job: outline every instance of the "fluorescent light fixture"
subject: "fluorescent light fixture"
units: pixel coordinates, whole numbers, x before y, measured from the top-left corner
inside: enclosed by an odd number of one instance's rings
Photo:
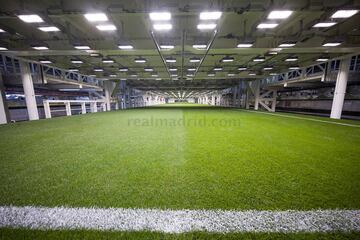
[[[88,76],[92,77],[96,77],[96,75],[94,74],[92,74]]]
[[[166,21],[171,19],[171,13],[169,12],[153,12],[149,14],[151,20],[156,21]]]
[[[118,48],[122,50],[129,50],[133,49],[133,46],[131,45],[119,45]]]
[[[219,19],[222,15],[222,12],[216,11],[212,11],[214,12],[201,12],[200,15],[200,19],[203,20],[215,20]]]
[[[102,72],[105,71],[101,68],[94,68],[94,71],[97,72]]]
[[[160,45],[160,48],[163,49],[172,49],[175,47],[172,45]]]
[[[298,70],[301,68],[298,66],[293,66],[289,67],[289,70]]]
[[[322,45],[325,47],[334,47],[339,46],[343,43],[339,42],[329,42]]]
[[[133,77],[137,77],[138,75],[136,74],[132,74],[129,76]]]
[[[60,29],[54,26],[50,26],[46,27],[39,27],[38,29],[44,32],[56,32],[60,31]]]
[[[208,73],[209,78],[210,77],[214,77],[215,75],[215,73]]]
[[[78,72],[79,70],[75,68],[71,68],[69,69],[68,70],[68,71],[73,72]]]
[[[168,70],[173,72],[179,70],[176,68],[171,68]]]
[[[349,18],[353,16],[359,12],[358,10],[338,10],[338,11],[334,13],[331,17],[332,18]]]
[[[158,77],[158,74],[153,74],[150,76],[154,77]]]
[[[292,15],[293,11],[287,10],[275,10],[269,13],[271,14],[268,15],[268,19],[286,19]]]
[[[162,23],[164,24],[155,24],[154,23],[153,28],[158,31],[162,31],[171,30],[172,28],[172,24],[166,23]]]
[[[195,75],[193,74],[188,74],[185,76],[192,77]]]
[[[189,68],[186,70],[191,71],[196,71],[196,68]]]
[[[188,60],[192,63],[196,63],[201,61],[200,58],[190,58],[190,60]]]
[[[172,58],[167,58],[165,61],[169,63],[176,63],[176,59]]]
[[[142,58],[138,58],[134,60],[134,62],[139,63],[146,63],[146,59]]]
[[[256,27],[259,29],[271,29],[275,28],[280,24],[276,23],[261,23]]]
[[[216,67],[212,70],[217,71],[222,71],[224,69],[221,67]]]
[[[155,71],[151,68],[144,68],[144,71],[148,72],[152,72]]]
[[[119,68],[119,71],[122,72],[128,72],[129,70],[130,69],[123,67],[125,68]]]
[[[6,32],[2,29],[0,29],[0,33],[3,33]]]
[[[171,77],[177,77],[179,75],[177,74],[171,74]]]
[[[103,59],[102,62],[105,63],[114,63],[114,60],[110,59]]]
[[[84,17],[90,22],[103,22],[108,21],[108,18],[106,14],[102,13],[86,13],[88,14],[84,14]]]
[[[101,56],[97,53],[91,53],[90,56],[92,57],[96,57]]]
[[[211,30],[216,28],[216,24],[214,23],[202,23],[197,25],[197,29],[202,30]]]
[[[249,76],[256,76],[258,74],[254,73],[249,73]]]
[[[256,62],[264,62],[265,60],[265,58],[261,57],[256,57],[258,58],[254,58],[253,61]]]
[[[162,78],[156,78],[155,80],[160,81],[158,80],[162,80]]]
[[[0,51],[4,51],[8,50],[8,49],[4,47],[0,47]]]
[[[110,74],[109,77],[117,77],[117,75],[115,74]]]
[[[262,70],[268,71],[273,70],[273,67],[264,67],[264,69]]]
[[[337,24],[336,22],[321,22],[316,24],[312,27],[317,28],[326,28],[331,27]]]
[[[33,14],[29,15],[18,15],[19,18],[23,21],[27,23],[39,23],[44,22],[42,18],[39,15]]]
[[[82,45],[78,45],[73,47],[76,49],[81,50],[90,50],[90,47],[88,46]]]
[[[316,60],[318,62],[326,62],[330,59],[326,57],[321,57]]]
[[[293,62],[298,61],[298,58],[296,57],[290,57],[285,60],[287,62]]]
[[[206,49],[207,47],[207,45],[203,44],[199,44],[197,45],[193,45],[193,48],[198,49]]]
[[[241,71],[246,71],[247,69],[247,67],[239,67],[238,70]]]
[[[74,64],[81,64],[84,62],[81,60],[74,59],[70,61]]]
[[[276,76],[280,74],[277,73],[270,73],[270,76]]]
[[[232,57],[225,57],[220,61],[223,62],[233,62],[234,60],[234,58]]]
[[[283,43],[279,45],[279,48],[288,48],[293,47],[297,44],[295,43]]]
[[[237,45],[237,48],[250,48],[254,45],[251,43],[241,43]]]
[[[228,73],[227,76],[232,77],[233,77],[237,74],[232,73]]]
[[[51,64],[52,62],[51,61],[46,59],[43,59],[38,61],[41,63],[46,64]]]
[[[96,28],[101,31],[113,31],[117,30],[116,26],[112,24],[106,24],[102,25],[97,25]]]
[[[31,48],[34,48],[32,49],[39,50],[48,50],[49,48],[45,46],[35,46]]]

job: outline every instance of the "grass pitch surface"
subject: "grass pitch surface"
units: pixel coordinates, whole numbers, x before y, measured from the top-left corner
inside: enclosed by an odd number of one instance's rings
[[[284,210],[338,209],[360,209],[360,127],[344,126],[301,119],[295,119],[230,109],[173,104],[163,107],[109,112],[12,124],[0,127],[0,180],[0,205],[10,205],[23,206],[27,205],[44,206],[101,207],[191,209]],[[341,123],[360,124],[352,121],[340,121]],[[313,118],[331,122],[327,118]]]

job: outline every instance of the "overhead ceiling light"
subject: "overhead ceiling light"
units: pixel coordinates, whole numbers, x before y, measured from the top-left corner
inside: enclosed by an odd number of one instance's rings
[[[78,72],[80,70],[75,68],[71,68],[69,69],[68,70],[68,71],[73,72]]]
[[[176,63],[176,59],[174,58],[167,58],[165,61],[169,63]]]
[[[97,53],[96,53],[91,53],[90,56],[93,57],[97,57],[101,55]]]
[[[127,68],[119,68],[119,71],[122,72],[128,72],[130,70]]]
[[[177,74],[171,74],[171,77],[177,77],[179,75]]]
[[[289,70],[298,70],[301,68],[298,66],[293,66],[289,67]]]
[[[160,45],[160,48],[163,49],[172,49],[175,47],[172,45]]]
[[[97,72],[102,72],[105,71],[101,68],[94,68],[94,71]]]
[[[239,67],[238,70],[241,71],[246,71],[247,69],[247,67]]]
[[[203,44],[199,44],[197,45],[193,45],[193,48],[198,49],[206,49],[207,47],[207,45]]]
[[[215,73],[208,73],[209,78],[210,77],[214,77],[215,75]]]
[[[188,74],[185,76],[192,77],[195,75],[193,74]]]
[[[162,24],[155,24],[154,23],[153,28],[158,31],[162,31],[171,30],[172,28],[172,24],[166,23]]]
[[[353,16],[359,12],[358,10],[338,10],[338,11],[334,13],[331,17],[332,18],[349,18]]]
[[[129,50],[133,49],[133,46],[131,45],[119,45],[118,48],[122,50]]]
[[[249,76],[256,76],[258,74],[254,73],[249,73]]]
[[[154,71],[153,68],[144,68],[144,71],[149,72],[153,72]]]
[[[252,60],[255,62],[264,62],[265,60],[265,58],[263,57],[257,57]]]
[[[264,70],[266,71],[273,70],[273,67],[264,67],[263,71]]]
[[[154,77],[158,77],[158,74],[153,74],[150,76]]]
[[[87,76],[91,77],[96,77],[96,75],[94,74],[91,74]]]
[[[104,25],[97,25],[96,28],[101,31],[113,31],[117,30],[117,27],[115,25],[111,24],[106,24]]]
[[[169,12],[153,12],[149,14],[151,20],[156,21],[166,21],[171,19],[171,13]]]
[[[298,61],[298,57],[290,57],[285,60],[287,62],[293,62]]]
[[[171,68],[168,70],[173,72],[179,70],[176,68]]]
[[[138,58],[134,60],[134,62],[139,63],[146,63],[146,59],[142,58]]]
[[[327,57],[321,57],[316,60],[318,62],[326,62],[330,59]]]
[[[270,73],[270,76],[276,76],[280,74],[277,73]]]
[[[74,64],[81,64],[84,62],[82,60],[74,59],[70,61]]]
[[[90,47],[89,46],[81,45],[77,45],[73,47],[76,49],[81,50],[90,50]]]
[[[110,59],[103,59],[102,62],[105,63],[114,63],[114,60]]]
[[[4,51],[9,50],[5,47],[0,47],[0,51]]]
[[[48,50],[49,48],[45,46],[35,46],[31,48],[34,48],[32,49],[39,50]]]
[[[137,77],[138,75],[136,74],[132,74],[129,76],[133,77]]]
[[[241,43],[237,45],[237,48],[250,48],[254,45],[251,43]]]
[[[212,11],[214,12],[201,12],[200,15],[200,19],[203,20],[215,20],[219,19],[222,15],[222,12],[216,11]]]
[[[280,24],[276,23],[261,23],[256,27],[259,29],[271,29],[275,28]]]
[[[222,71],[224,69],[221,67],[216,67],[212,70],[217,71]]]
[[[45,32],[56,32],[60,31],[60,29],[54,26],[50,26],[46,27],[39,27],[38,29]]]
[[[292,15],[293,11],[287,10],[275,10],[269,13],[271,14],[268,15],[268,19],[286,19]]]
[[[38,15],[33,14],[29,15],[18,15],[19,19],[20,19],[25,22],[28,23],[39,23],[44,22],[42,18]]]
[[[196,68],[189,68],[186,70],[191,71],[196,71]]]
[[[337,24],[336,22],[321,22],[316,24],[312,27],[317,28],[326,28],[331,27]]]
[[[234,58],[232,57],[225,57],[220,61],[223,62],[233,62],[234,60]]]
[[[115,74],[110,74],[109,77],[117,77],[117,75]]]
[[[201,61],[201,59],[199,58],[190,58],[189,62],[190,61],[192,63],[196,63]]]
[[[6,32],[2,29],[0,29],[0,33],[3,33]]]
[[[43,59],[38,61],[41,63],[46,64],[50,64],[53,62],[47,59]]]
[[[278,46],[281,48],[288,48],[293,47],[297,44],[295,43],[283,43]]]
[[[158,80],[162,80],[162,78],[156,78],[155,80],[160,81]]]
[[[214,23],[202,23],[197,25],[197,29],[202,30],[211,30],[216,28],[216,24]]]
[[[106,14],[102,13],[86,13],[88,14],[84,14],[85,18],[90,22],[103,22],[108,21],[108,18]]]
[[[329,42],[322,45],[325,47],[334,47],[338,46],[342,44],[341,42]]]
[[[228,73],[227,76],[232,77],[236,75],[237,74],[232,73]]]

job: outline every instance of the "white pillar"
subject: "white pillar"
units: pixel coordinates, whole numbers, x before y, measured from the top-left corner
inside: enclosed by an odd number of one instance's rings
[[[106,103],[105,102],[101,104],[103,111],[106,111],[107,110]]]
[[[66,114],[67,116],[71,116],[71,105],[69,101],[67,101],[65,102]]]
[[[90,105],[90,110],[92,113],[96,113],[97,111],[97,103],[95,102],[91,102]]]
[[[38,120],[39,116],[37,106],[34,89],[32,78],[29,65],[27,62],[20,62],[20,66],[22,78],[22,81],[24,92],[26,104],[29,117],[29,120]]]
[[[273,101],[271,103],[271,108],[272,112],[275,112],[276,110],[277,96],[277,92],[275,89],[273,92]]]
[[[84,102],[82,102],[81,105],[82,114],[86,114],[86,103]]]
[[[43,100],[43,105],[46,119],[50,119],[52,117],[51,114],[50,104],[47,100]]]
[[[119,104],[118,99],[115,104],[115,109],[118,110],[119,110]]]
[[[110,111],[111,109],[111,92],[110,94],[111,88],[111,83],[113,82],[105,81],[104,82],[105,97],[106,111]]]
[[[253,83],[255,84],[254,88],[254,92],[255,102],[254,109],[257,110],[259,109],[260,88],[260,82],[261,81],[257,80]]]
[[[0,124],[4,124],[8,123],[10,119],[9,118],[9,114],[6,102],[6,97],[4,89],[3,81],[2,80],[2,76],[0,72]]]
[[[330,117],[334,119],[341,119],[342,111],[343,108],[346,91],[348,78],[349,76],[349,71],[350,59],[345,59],[341,61],[340,67],[337,78],[335,90],[333,100],[331,112],[331,116]]]
[[[212,105],[213,105],[217,104],[215,102],[215,96],[213,94],[212,99]]]

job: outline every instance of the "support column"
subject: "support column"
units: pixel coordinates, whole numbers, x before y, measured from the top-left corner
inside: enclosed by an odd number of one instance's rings
[[[82,102],[81,105],[82,114],[86,114],[86,103],[84,102]]]
[[[90,110],[92,113],[96,113],[97,111],[97,103],[95,102],[91,102],[90,105]]]
[[[261,81],[257,80],[253,83],[255,83],[254,89],[254,93],[255,101],[254,109],[257,110],[259,109],[260,91],[260,82]]]
[[[66,114],[67,116],[71,116],[71,106],[70,102],[65,102]]]
[[[52,117],[51,114],[50,104],[47,100],[43,100],[43,105],[46,119],[50,119]]]
[[[37,106],[34,89],[31,73],[29,65],[27,62],[20,62],[20,67],[24,92],[27,109],[28,112],[29,120],[38,120],[39,116]]]
[[[246,107],[244,108],[248,109],[250,108],[250,104],[249,99],[250,101],[250,95],[251,91],[250,86],[251,85],[247,84],[246,92],[245,103]]]
[[[273,99],[271,103],[271,108],[272,112],[275,112],[276,110],[277,96],[277,92],[278,91],[274,90],[273,95]]]
[[[341,119],[342,111],[343,108],[346,91],[349,74],[350,59],[345,59],[341,61],[340,67],[337,78],[334,94],[331,112],[331,116],[330,117],[334,119]]]
[[[118,99],[115,104],[115,110],[119,110],[119,104]]]
[[[106,108],[106,103],[102,103],[101,105],[104,112],[106,111],[107,107]]]
[[[0,124],[5,124],[10,122],[10,117],[6,100],[6,96],[4,88],[4,86],[2,78],[2,74],[0,72]]]

